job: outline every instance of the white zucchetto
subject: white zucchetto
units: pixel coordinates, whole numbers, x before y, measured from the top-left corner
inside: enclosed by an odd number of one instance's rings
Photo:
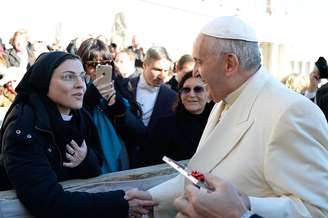
[[[258,42],[255,31],[254,29],[239,18],[236,16],[221,16],[223,17],[218,17],[214,19],[207,24],[201,29],[201,33],[205,35],[211,36],[216,38],[229,39],[234,39],[247,41],[254,42]]]

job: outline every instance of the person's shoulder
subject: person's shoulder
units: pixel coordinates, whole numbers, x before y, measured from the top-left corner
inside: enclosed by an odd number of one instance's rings
[[[18,132],[18,133],[22,132],[22,130],[26,131],[30,131],[35,128],[34,127],[35,113],[32,107],[29,105],[21,102],[15,105],[8,111],[3,124],[2,128],[5,128],[5,131],[9,130],[9,132]]]
[[[169,127],[169,128],[174,127],[176,126],[175,122],[177,122],[177,115],[176,113],[172,113],[170,114],[161,116],[155,121],[154,126],[155,128],[166,129]]]
[[[270,94],[266,96],[266,101],[270,101],[270,107],[271,111],[275,111],[276,112],[274,116],[283,116],[292,117],[296,116],[303,120],[313,120],[309,123],[317,122],[321,122],[320,120],[325,121],[324,117],[319,107],[310,100],[301,94],[291,90],[282,85],[278,84],[274,88],[266,87],[266,92],[269,92]]]
[[[78,112],[83,119],[84,120],[86,121],[86,125],[91,126],[95,125],[94,124],[93,120],[92,115],[86,108],[82,107],[79,111],[78,109]]]
[[[292,104],[300,102],[300,103],[305,102],[309,103],[307,98],[303,95],[290,89],[283,85],[280,81],[276,80],[272,75],[271,79],[267,81],[261,90],[262,90],[260,96],[259,94],[260,99],[262,97],[273,104],[279,105],[283,107],[287,107]]]
[[[171,122],[177,119],[177,113],[170,113],[172,114],[165,115],[158,118],[159,121],[166,122]]]
[[[279,97],[279,98],[284,106],[287,107],[295,105],[299,105],[303,107],[306,107],[306,109],[312,109],[316,108],[316,106],[310,99],[299,93],[284,87],[284,88]]]
[[[172,87],[173,86],[177,86],[178,84],[178,80],[177,82],[176,76],[172,76],[165,84],[167,84],[171,86]]]
[[[92,119],[92,116],[90,112],[84,107],[83,107],[79,110],[77,111],[82,115],[80,116],[87,117],[89,120],[89,118]]]
[[[5,118],[4,122],[2,126],[2,140],[6,142],[3,143],[4,149],[8,146],[12,148],[23,145],[33,144],[35,141],[35,133],[36,133],[34,125],[35,125],[35,114],[33,108],[27,104],[18,103],[9,111]]]
[[[140,79],[140,75],[138,75],[138,76],[130,78],[128,78],[129,82],[134,86],[136,87]]]
[[[166,95],[173,96],[177,96],[177,92],[172,89],[165,84],[162,84],[160,87],[160,92],[162,92],[166,94]]]

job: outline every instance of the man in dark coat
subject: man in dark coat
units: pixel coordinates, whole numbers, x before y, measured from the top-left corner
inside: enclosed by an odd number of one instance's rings
[[[177,98],[177,93],[169,88],[164,83],[164,79],[167,75],[170,68],[171,61],[165,48],[163,47],[152,47],[146,51],[146,55],[144,61],[144,70],[142,74],[138,77],[131,79],[131,90],[133,97],[140,106],[142,110],[142,115],[141,119],[144,124],[147,128],[147,132],[149,132],[157,121],[159,117],[166,116],[173,114],[172,108]],[[132,146],[133,150],[128,151],[131,158],[129,159],[138,164],[136,165],[140,167],[140,150],[143,146],[143,144],[139,144],[138,146]]]

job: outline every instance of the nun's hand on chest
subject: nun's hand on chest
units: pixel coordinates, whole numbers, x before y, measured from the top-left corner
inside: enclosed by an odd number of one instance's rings
[[[87,146],[85,142],[85,139],[82,143],[81,147],[73,140],[70,142],[71,143],[66,145],[66,154],[67,162],[64,162],[63,165],[65,167],[73,168],[79,165],[85,158],[87,154]]]

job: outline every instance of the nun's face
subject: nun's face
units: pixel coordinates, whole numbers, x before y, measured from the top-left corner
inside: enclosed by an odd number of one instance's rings
[[[81,62],[77,59],[68,59],[62,63],[55,69],[51,79],[49,87],[48,96],[53,102],[57,104],[60,113],[68,115],[72,109],[78,109],[82,108],[83,98],[86,88],[85,77],[85,73]]]

